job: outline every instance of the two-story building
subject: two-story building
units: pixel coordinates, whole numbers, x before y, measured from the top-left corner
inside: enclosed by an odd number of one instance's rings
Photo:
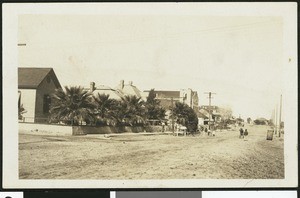
[[[167,110],[171,108],[171,106],[175,104],[175,102],[181,102],[188,105],[188,106],[192,108],[196,111],[198,111],[198,102],[199,100],[197,92],[192,90],[193,89],[187,88],[189,89],[182,89],[179,91],[158,90],[153,90],[156,95],[156,99],[159,100],[161,105]],[[150,91],[144,91],[144,95],[146,96],[148,95]]]

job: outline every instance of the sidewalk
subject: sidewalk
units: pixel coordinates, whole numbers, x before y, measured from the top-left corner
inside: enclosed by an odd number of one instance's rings
[[[163,135],[167,135],[167,133],[157,132],[143,132],[135,133],[131,132],[128,132],[124,133],[119,133],[103,134],[88,134],[84,136],[87,138],[91,138],[104,139],[109,140],[107,139],[112,139],[114,137],[126,137],[143,136],[148,136]]]

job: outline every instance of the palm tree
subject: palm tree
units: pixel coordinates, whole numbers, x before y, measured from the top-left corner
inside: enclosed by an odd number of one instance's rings
[[[69,124],[74,125],[79,125],[82,121],[93,122],[93,111],[95,106],[92,101],[92,94],[81,87],[73,86],[75,87],[69,87],[65,86],[65,91],[61,89],[57,89],[55,93],[52,96],[53,100],[53,104],[51,108],[50,113],[51,119],[62,121]]]
[[[145,107],[144,103],[141,99],[141,98],[134,95],[128,95],[123,97],[121,102],[118,105],[117,118],[118,116],[119,122],[120,122],[124,124],[132,126],[136,125],[140,125],[145,123]]]
[[[20,104],[18,107],[18,119],[21,120],[23,119],[23,114],[27,112],[23,106],[23,104]]]
[[[98,93],[97,95],[93,97],[96,108],[95,108],[96,124],[105,125],[116,125],[117,123],[117,119],[115,115],[116,108],[117,104],[117,101],[109,98],[109,95],[103,94]]]

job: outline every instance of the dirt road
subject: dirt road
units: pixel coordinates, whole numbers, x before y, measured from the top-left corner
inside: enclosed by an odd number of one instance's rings
[[[268,179],[284,178],[284,165],[283,138],[276,138],[272,141],[266,141],[267,126],[248,126],[249,136],[245,139],[239,139],[239,131],[231,131],[217,132],[215,137],[209,137],[205,135],[196,136],[178,137],[170,135],[132,136],[134,135],[122,136],[116,136],[106,140],[102,135],[72,136],[58,136],[36,135],[23,134],[20,131],[19,140],[19,177],[22,179]]]

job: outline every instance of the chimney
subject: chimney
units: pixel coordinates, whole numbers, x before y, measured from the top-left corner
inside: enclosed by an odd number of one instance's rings
[[[129,85],[132,86],[133,85],[133,81],[129,81]]]
[[[95,82],[90,82],[90,92],[93,92],[95,89]]]
[[[120,89],[123,89],[124,87],[124,80],[121,80],[120,83],[119,87],[120,85]]]

